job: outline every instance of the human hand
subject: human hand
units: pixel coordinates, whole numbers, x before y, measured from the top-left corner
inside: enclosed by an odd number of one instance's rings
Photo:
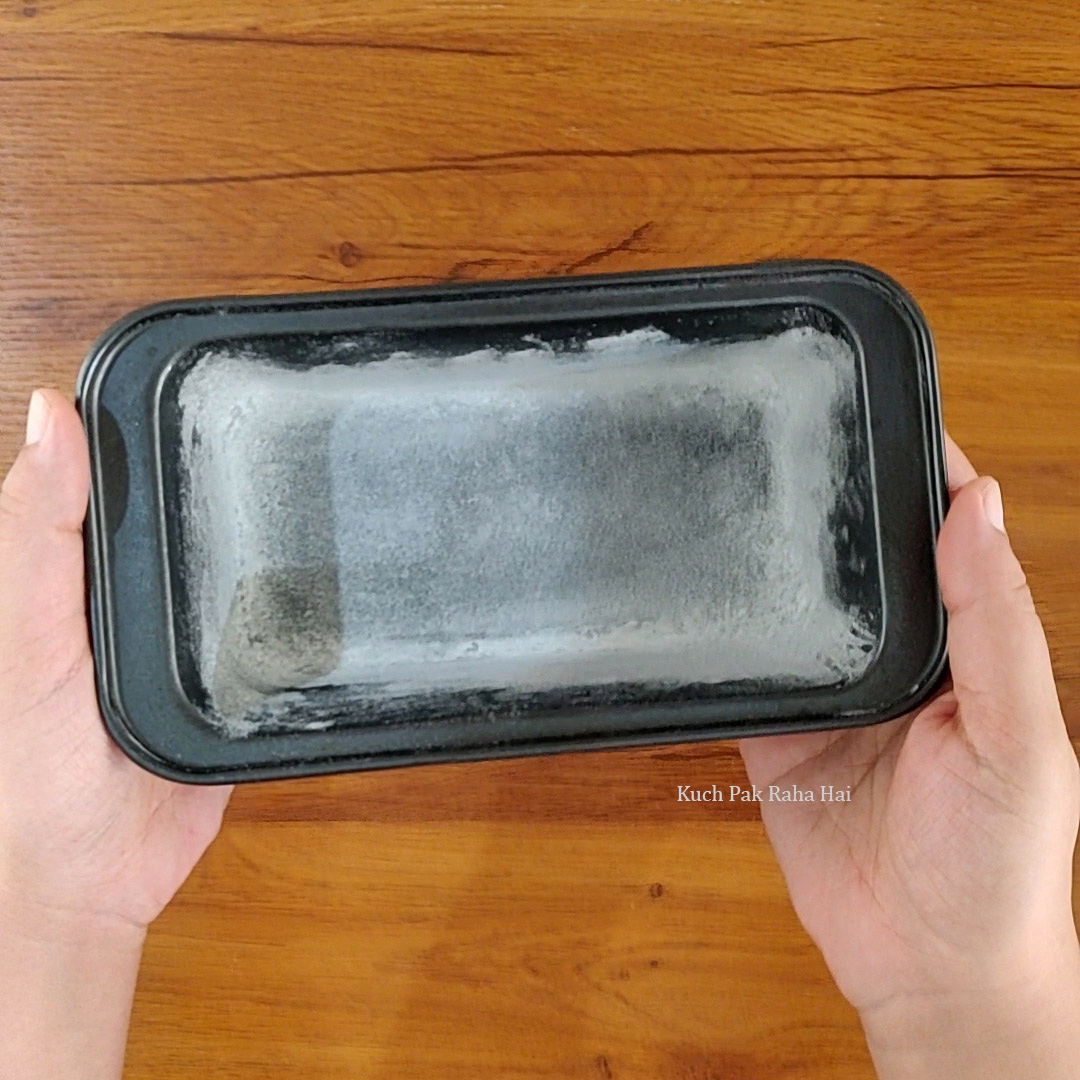
[[[981,478],[951,440],[948,460],[952,504],[938,541],[937,564],[948,621],[951,685],[914,714],[869,728],[744,740],[739,746],[753,784],[851,788],[851,802],[762,803],[762,817],[788,883],[797,914],[822,951],[841,991],[859,1011],[882,1076],[1072,1076],[1080,1066],[1076,1025],[1080,1003],[1080,955],[1071,907],[1071,860],[1080,814],[1080,777],[1061,714],[1042,626],[1003,527],[1000,490],[993,480]],[[1071,1059],[1053,1068],[1062,1051],[1052,1028],[1067,1009]]]
[[[0,810],[0,981],[0,1035],[12,1007],[5,990],[24,1000],[45,969],[67,978],[69,963],[83,964],[92,953],[99,971],[105,957],[137,959],[146,928],[173,896],[218,831],[230,789],[185,787],[156,778],[131,762],[108,737],[98,710],[86,619],[82,527],[89,490],[89,460],[82,425],[72,405],[55,391],[38,393],[28,418],[28,438],[0,491]],[[82,1061],[78,1076],[113,1075]],[[35,1072],[27,1066],[26,1076],[64,1076],[60,1068]],[[48,1029],[54,1042],[64,1017],[53,1015]],[[134,973],[126,969],[119,981],[133,981]],[[28,1040],[35,1025],[23,1017]],[[12,986],[9,982],[19,964],[25,965]],[[96,1017],[93,1023],[107,1027],[107,1017]]]

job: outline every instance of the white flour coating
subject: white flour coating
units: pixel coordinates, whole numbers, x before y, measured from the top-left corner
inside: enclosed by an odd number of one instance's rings
[[[865,620],[835,600],[836,555],[826,521],[846,466],[833,408],[854,394],[854,358],[846,343],[819,331],[798,328],[761,341],[688,346],[654,329],[589,341],[579,352],[554,352],[543,345],[502,353],[489,349],[447,359],[405,354],[358,365],[330,363],[304,371],[275,364],[252,353],[208,353],[186,375],[180,391],[183,463],[191,484],[185,511],[201,641],[198,660],[216,712],[232,735],[252,730],[251,707],[295,702],[291,688],[354,683],[367,699],[475,688],[514,688],[523,692],[624,682],[674,684],[765,677],[828,683],[860,676],[870,661]]]

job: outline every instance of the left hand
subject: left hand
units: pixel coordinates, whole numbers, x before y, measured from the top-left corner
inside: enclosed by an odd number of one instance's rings
[[[43,936],[116,931],[138,939],[176,892],[219,829],[230,789],[180,786],[152,776],[129,760],[109,738],[98,709],[86,616],[82,525],[88,501],[89,461],[83,426],[72,404],[54,390],[36,394],[28,422],[28,439],[0,489],[0,814],[0,913],[7,929]]]

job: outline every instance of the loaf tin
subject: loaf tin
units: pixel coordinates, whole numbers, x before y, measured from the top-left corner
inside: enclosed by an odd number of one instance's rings
[[[217,784],[403,765],[728,738],[873,724],[912,709],[936,688],[945,664],[943,615],[933,555],[947,495],[934,347],[925,320],[908,294],[884,274],[851,262],[785,262],[736,267],[308,295],[171,301],[135,312],[112,327],[91,350],[78,379],[78,400],[91,448],[92,486],[86,533],[92,635],[101,711],[114,740],[145,769],[178,781]]]

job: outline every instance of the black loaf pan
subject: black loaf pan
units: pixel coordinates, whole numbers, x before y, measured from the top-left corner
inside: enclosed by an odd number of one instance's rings
[[[930,332],[911,298],[884,274],[853,263],[793,262],[729,268],[317,295],[177,301],[135,312],[108,331],[85,361],[77,391],[93,459],[87,539],[93,641],[102,713],[115,740],[146,769],[177,780],[206,783],[276,778],[388,766],[746,736],[877,723],[914,707],[936,687],[944,666],[944,621],[933,560],[947,492],[937,382]]]

